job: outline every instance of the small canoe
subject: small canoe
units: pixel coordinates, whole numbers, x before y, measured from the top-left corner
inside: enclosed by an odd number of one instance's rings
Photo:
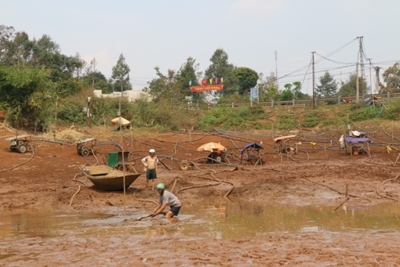
[[[106,165],[97,165],[95,166],[86,166],[83,170],[82,168],[82,173],[93,183],[96,188],[107,191],[118,191],[124,189],[124,181],[125,183],[125,188],[128,188],[141,174],[114,169]]]

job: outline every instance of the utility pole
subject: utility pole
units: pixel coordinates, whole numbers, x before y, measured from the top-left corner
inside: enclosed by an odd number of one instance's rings
[[[123,95],[123,89],[122,76],[120,79],[121,89],[119,103],[119,123],[121,123],[121,103]]]
[[[358,68],[358,59],[357,57],[356,70],[356,103],[359,103],[359,83]]]
[[[360,36],[359,39],[359,46],[360,60],[361,78],[361,91],[363,99],[366,93],[365,82],[364,83],[365,79],[364,59],[363,46],[363,36]]]
[[[276,76],[275,74],[276,77],[276,81],[278,79],[278,75],[277,60],[277,51],[275,51],[275,56],[276,70]]]
[[[378,66],[374,68],[376,72],[375,83],[376,93],[379,93],[380,91],[380,82],[379,75],[380,67]]]
[[[363,83],[365,74],[364,71],[363,50],[363,46],[362,44],[363,40],[363,36],[358,36],[360,37],[357,37],[359,41],[359,50],[357,63],[356,68],[356,91],[357,89],[356,96],[356,103],[359,103],[360,90],[359,81],[358,69],[360,64],[361,70],[361,80]],[[361,94],[364,96],[365,93],[364,88],[361,88]]]
[[[312,106],[314,110],[315,106],[315,64],[314,57],[315,51],[313,51],[312,54],[312,88],[313,92],[312,97],[312,104],[313,102]]]
[[[372,88],[372,80],[371,69],[372,67],[371,58],[368,58],[369,64],[369,69],[370,85],[370,90],[372,95],[374,92],[374,90]]]
[[[86,114],[87,112],[86,116],[87,114],[86,119],[86,123],[88,127],[91,127],[91,97],[88,97],[87,100],[87,107]]]

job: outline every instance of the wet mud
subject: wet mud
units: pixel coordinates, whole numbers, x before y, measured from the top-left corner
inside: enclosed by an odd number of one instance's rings
[[[121,140],[124,149],[131,152],[129,162],[142,175],[125,191],[104,191],[96,189],[87,178],[78,175],[80,167],[107,163],[107,153],[116,149],[112,146],[98,146],[94,155],[84,157],[78,154],[76,147],[47,142],[34,142],[34,152],[23,153],[11,152],[6,138],[14,135],[8,130],[0,127],[0,211],[0,264],[4,266],[243,266],[398,266],[400,242],[399,225],[399,192],[397,150],[390,153],[382,146],[372,146],[370,156],[364,153],[353,157],[330,141],[337,139],[337,134],[302,139],[301,149],[307,152],[308,157],[288,157],[277,152],[271,133],[244,134],[216,132],[212,133],[148,134],[127,133],[127,137],[101,129],[86,129],[87,133],[105,140],[113,134],[115,140]],[[183,205],[179,217],[170,220],[159,217],[135,221],[130,219],[148,214],[154,209],[157,193],[147,188],[140,160],[150,148],[155,148],[158,155],[167,166],[159,165],[157,182],[162,182],[179,197]],[[196,150],[199,146],[210,141],[222,143],[231,153],[224,163],[206,164],[207,153]],[[252,142],[263,142],[262,165],[253,165],[254,161],[242,155],[239,149]],[[186,170],[179,170],[183,159],[191,166]],[[384,140],[385,136],[376,134],[377,139]]]

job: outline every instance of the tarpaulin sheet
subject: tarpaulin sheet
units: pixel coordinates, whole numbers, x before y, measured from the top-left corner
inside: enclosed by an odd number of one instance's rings
[[[262,149],[262,146],[258,144],[254,143],[253,143],[246,145],[241,151],[242,155],[244,151],[249,148],[260,149]]]
[[[369,142],[372,140],[369,138],[357,138],[346,136],[345,135],[344,139],[346,143],[362,143]]]

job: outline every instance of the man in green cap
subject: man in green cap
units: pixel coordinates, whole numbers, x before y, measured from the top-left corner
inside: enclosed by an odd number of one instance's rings
[[[152,217],[153,217],[159,214],[165,214],[166,219],[167,218],[171,218],[178,215],[181,207],[181,203],[179,199],[172,193],[166,190],[165,191],[165,186],[163,183],[159,183],[158,185],[157,183],[156,190],[158,191],[159,197],[159,203],[158,205],[153,212]],[[169,211],[165,213],[164,210],[168,205],[171,209]]]

